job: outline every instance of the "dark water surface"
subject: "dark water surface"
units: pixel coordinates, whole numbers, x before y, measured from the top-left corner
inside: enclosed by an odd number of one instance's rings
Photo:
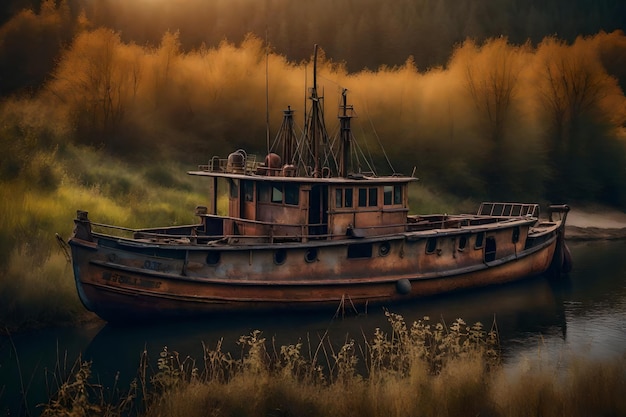
[[[203,359],[202,341],[211,349],[223,338],[223,350],[231,351],[234,357],[240,357],[239,337],[261,329],[270,349],[273,337],[278,350],[281,345],[304,342],[303,353],[308,356],[308,345],[314,350],[325,333],[334,345],[339,346],[349,337],[362,344],[364,337],[371,338],[376,327],[390,331],[381,307],[372,308],[365,314],[333,319],[333,313],[300,314],[273,316],[222,318],[216,320],[168,322],[124,327],[96,324],[74,329],[49,329],[0,339],[0,415],[38,415],[41,409],[36,405],[47,400],[46,375],[51,381],[52,373],[70,369],[78,357],[93,361],[92,371],[103,385],[111,386],[119,371],[119,384],[124,389],[136,375],[141,354],[146,348],[153,368],[163,347],[179,352],[182,358],[189,356],[200,364]],[[426,316],[434,323],[443,320],[449,324],[461,317],[468,323],[480,321],[488,329],[495,321],[499,332],[503,355],[509,364],[522,358],[539,354],[560,356],[569,353],[595,358],[605,358],[626,354],[626,241],[569,242],[574,261],[574,268],[567,278],[556,280],[540,277],[513,284],[418,300],[405,304],[389,306],[389,310],[402,315],[409,324]],[[21,390],[27,391],[26,409],[21,402]]]

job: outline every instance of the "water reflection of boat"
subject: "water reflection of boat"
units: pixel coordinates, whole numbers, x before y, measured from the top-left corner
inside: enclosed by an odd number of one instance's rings
[[[303,139],[296,140],[292,110],[286,110],[276,149],[269,149],[263,164],[240,149],[223,160],[216,157],[190,174],[207,179],[211,188],[211,206],[196,209],[200,223],[186,226],[133,230],[90,222],[85,211],[79,211],[70,241],[77,289],[84,306],[105,319],[122,321],[166,315],[176,316],[248,310],[268,310],[327,307],[336,309],[339,304],[360,305],[401,300],[511,281],[567,266],[563,233],[568,206],[551,206],[548,220],[539,220],[539,205],[522,203],[483,203],[475,214],[449,214],[409,215],[408,190],[415,178],[396,174],[377,176],[369,161],[362,162],[350,130],[352,107],[347,104],[345,89],[340,110],[340,134],[336,141],[328,138],[314,68],[313,85],[310,91],[311,107]],[[228,215],[218,215],[217,200],[222,190],[228,195]],[[131,233],[124,237],[112,231]]]
[[[237,343],[240,336],[248,335],[255,330],[261,330],[270,354],[275,347],[279,352],[281,346],[303,342],[303,356],[308,357],[308,349],[315,350],[322,340],[336,349],[350,337],[365,348],[365,338],[372,338],[376,327],[386,332],[392,331],[381,307],[370,309],[367,314],[351,315],[335,318],[323,312],[293,315],[234,316],[210,322],[203,320],[165,321],[138,326],[120,326],[116,324],[106,324],[92,340],[85,352],[85,358],[93,361],[94,370],[102,380],[113,380],[119,370],[121,380],[134,378],[140,362],[140,356],[145,349],[152,364],[166,345],[170,351],[177,351],[182,359],[191,358],[200,366],[204,356],[203,345],[214,350],[218,341],[222,340],[221,351],[230,353],[235,358],[241,358],[242,347]],[[403,316],[407,323],[429,317],[432,324],[442,321],[449,324],[460,318],[471,324],[481,322],[488,331],[495,320],[503,352],[506,356],[528,342],[530,336],[543,335],[565,338],[566,326],[563,301],[559,293],[561,282],[555,282],[544,276],[505,285],[425,298],[418,303],[410,302],[395,304],[391,311]]]

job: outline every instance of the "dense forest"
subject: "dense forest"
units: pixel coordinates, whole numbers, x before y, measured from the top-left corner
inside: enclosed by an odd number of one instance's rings
[[[203,46],[216,46],[224,39],[238,44],[250,33],[270,41],[276,52],[295,62],[308,59],[312,44],[322,44],[329,58],[336,62],[344,62],[348,70],[353,72],[368,68],[374,71],[381,66],[402,65],[410,56],[420,70],[446,65],[455,46],[469,38],[479,42],[492,38],[505,37],[513,44],[539,43],[547,36],[553,36],[571,44],[578,36],[587,36],[626,28],[626,3],[621,0],[540,0],[399,0],[392,2],[377,0],[317,0],[309,2],[295,2],[288,0],[136,0],[53,0],[25,0],[5,0],[0,6],[0,24],[8,22],[25,9],[40,13],[55,3],[63,10],[61,21],[34,22],[33,16],[23,16],[5,27],[0,38],[3,46],[0,57],[0,93],[40,85],[52,68],[55,56],[69,43],[77,31],[76,22],[82,12],[93,28],[106,27],[120,33],[122,41],[157,46],[166,31],[179,32],[179,41],[184,52]]]

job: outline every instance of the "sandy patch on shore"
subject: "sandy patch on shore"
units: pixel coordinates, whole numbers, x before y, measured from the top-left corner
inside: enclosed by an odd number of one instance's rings
[[[571,239],[619,239],[626,238],[626,213],[618,210],[604,207],[587,207],[579,208],[573,207],[568,215],[566,223],[566,238]]]
[[[604,208],[581,208],[583,209],[572,208],[567,217],[567,224],[572,226],[581,227],[614,228],[626,228],[626,213],[617,210]]]

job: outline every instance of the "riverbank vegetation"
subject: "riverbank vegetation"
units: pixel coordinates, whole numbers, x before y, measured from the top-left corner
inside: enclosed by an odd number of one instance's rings
[[[217,154],[223,156],[241,147],[265,155],[266,103],[270,114],[270,132],[278,130],[281,111],[290,105],[296,112],[296,120],[303,120],[302,95],[312,63],[287,58],[287,53],[251,34],[237,43],[189,44],[184,29],[159,33],[160,40],[148,43],[106,26],[99,11],[88,9],[83,13],[76,9],[77,2],[45,0],[36,8],[17,12],[0,27],[0,71],[11,88],[2,90],[0,109],[0,321],[11,331],[38,323],[65,322],[83,312],[72,286],[72,274],[55,234],[67,239],[77,209],[87,210],[95,221],[142,227],[189,223],[195,206],[206,203],[203,184],[183,174]],[[590,201],[626,208],[626,99],[623,94],[626,35],[616,30],[565,41],[553,35],[529,43],[513,43],[505,37],[460,40],[443,64],[425,70],[409,55],[400,64],[355,71],[321,53],[318,80],[326,98],[327,125],[332,127],[337,93],[345,86],[358,114],[352,125],[378,163],[379,173],[414,173],[421,181],[411,210],[452,212],[459,208],[473,210],[472,202],[490,199],[562,202]]]
[[[325,336],[278,347],[257,330],[239,339],[242,355],[237,358],[223,351],[221,341],[214,346],[204,346],[204,358],[198,361],[164,348],[155,363],[144,351],[136,379],[127,387],[104,388],[91,373],[91,363],[78,361],[70,374],[52,379],[51,385],[56,388],[42,411],[43,416],[77,415],[112,416],[125,415],[174,416],[373,416],[546,416],[623,415],[626,411],[626,400],[623,395],[626,384],[626,357],[599,361],[569,357],[554,362],[540,358],[524,358],[516,364],[502,365],[495,328],[486,330],[480,323],[468,325],[461,318],[449,325],[443,322],[433,323],[426,317],[409,325],[398,314],[388,313],[389,330],[376,329],[373,336],[349,339],[337,346]]]
[[[32,147],[12,153],[11,161],[19,174],[14,178],[0,183],[0,209],[3,214],[0,218],[0,311],[1,332],[51,325],[78,323],[85,318],[85,312],[77,296],[67,248],[63,241],[69,236],[77,209],[87,210],[95,221],[123,224],[129,227],[145,227],[166,224],[186,224],[194,222],[193,211],[196,204],[205,200],[202,185],[183,174],[185,167],[171,162],[131,170],[121,161],[111,158],[101,151],[72,145],[47,147],[39,145],[34,134]]]

